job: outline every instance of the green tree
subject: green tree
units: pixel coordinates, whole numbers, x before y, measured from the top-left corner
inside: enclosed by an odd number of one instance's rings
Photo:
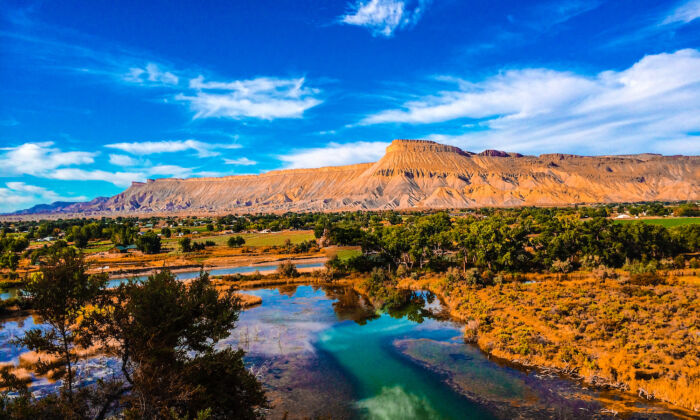
[[[161,239],[158,235],[151,231],[149,231],[142,235],[136,240],[136,244],[139,249],[143,252],[147,254],[153,254],[160,253],[161,249]]]
[[[64,248],[63,251],[50,254],[46,262],[41,265],[40,272],[27,283],[24,290],[32,305],[48,328],[44,329],[35,328],[28,330],[22,338],[17,339],[16,343],[34,351],[45,353],[52,357],[38,363],[37,370],[39,374],[51,373],[52,379],[64,379],[64,389],[68,399],[72,404],[75,384],[75,363],[78,359],[76,348],[77,335],[73,328],[86,313],[86,306],[94,302],[95,298],[103,292],[107,279],[106,275],[87,275],[84,261],[81,255],[71,248]]]
[[[190,252],[193,250],[192,246],[192,242],[190,238],[185,237],[185,238],[180,239],[179,244],[182,252]]]
[[[112,298],[105,300],[102,311],[94,311],[85,323],[91,333],[86,339],[98,343],[121,360],[123,379],[112,386],[100,414],[104,415],[114,403],[125,409],[129,416],[137,418],[161,418],[173,415],[196,417],[198,413],[208,409],[212,418],[234,418],[247,419],[261,417],[261,408],[267,407],[267,402],[261,385],[243,363],[243,350],[217,349],[217,342],[229,336],[237,321],[240,309],[239,299],[230,292],[222,296],[212,285],[207,274],[203,272],[189,284],[178,281],[170,271],[162,271],[149,277],[144,283],[133,281],[120,285]]]
[[[18,268],[20,257],[15,253],[11,251],[5,251],[0,257],[0,267],[5,268],[9,268],[12,272]]]
[[[238,247],[239,247],[245,244],[245,241],[243,237],[239,235],[235,236],[233,236],[228,238],[227,242],[228,246],[233,248]]]

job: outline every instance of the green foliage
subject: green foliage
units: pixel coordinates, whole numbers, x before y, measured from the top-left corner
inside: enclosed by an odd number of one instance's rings
[[[26,236],[22,235],[21,236],[15,235],[12,236],[0,235],[0,252],[4,253],[9,252],[18,253],[23,251],[29,246],[29,242]]]
[[[157,234],[152,231],[150,231],[139,236],[136,240],[136,244],[139,250],[147,254],[156,254],[161,252],[161,238]]]
[[[179,240],[179,245],[182,252],[191,252],[193,251],[192,242],[190,238],[186,237]]]
[[[48,329],[33,328],[27,331],[24,336],[16,340],[17,344],[24,346],[31,350],[45,353],[53,357],[39,362],[37,368],[39,374],[51,373],[52,379],[63,379],[65,384],[64,389],[69,400],[72,401],[75,378],[74,365],[78,358],[76,350],[77,335],[73,328],[81,317],[85,315],[87,305],[93,302],[96,297],[103,292],[107,279],[106,275],[86,275],[86,267],[81,255],[77,253],[71,248],[66,248],[61,252],[53,254],[41,265],[41,271],[25,285],[24,290],[33,308],[47,325]]]
[[[112,395],[119,395],[116,399],[126,410],[127,417],[154,418],[173,412],[194,417],[201,411],[209,409],[213,419],[234,414],[236,418],[256,418],[260,416],[259,408],[267,405],[260,383],[243,365],[243,352],[230,349],[218,350],[215,345],[222,339],[228,337],[238,318],[240,305],[237,297],[231,293],[221,296],[211,284],[208,275],[204,273],[187,285],[177,280],[171,272],[164,271],[151,276],[143,283],[131,281],[118,287],[113,297],[102,303],[106,310],[94,312],[85,322],[86,329],[92,333],[87,338],[108,348],[122,359],[123,383]]]
[[[13,271],[18,268],[20,258],[19,255],[11,251],[5,251],[0,257],[0,268],[7,268]]]
[[[235,236],[231,236],[227,241],[228,246],[234,248],[239,247],[245,244],[245,241],[243,237],[239,235]]]
[[[697,204],[691,203],[687,203],[679,206],[673,212],[675,216],[682,217],[700,217],[700,208]]]

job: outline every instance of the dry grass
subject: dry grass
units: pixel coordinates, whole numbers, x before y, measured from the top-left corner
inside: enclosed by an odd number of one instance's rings
[[[598,280],[591,277],[573,280],[559,280],[539,275],[536,283],[524,284],[515,282],[480,289],[450,286],[441,278],[416,280],[402,279],[401,286],[430,289],[442,296],[453,315],[471,326],[465,331],[466,337],[494,356],[522,364],[555,369],[593,384],[627,390],[646,398],[654,398],[696,411],[700,411],[700,284],[696,276],[685,275],[682,281],[668,276],[663,284],[652,286],[635,285],[626,280]],[[687,277],[695,277],[695,281],[689,281]]]

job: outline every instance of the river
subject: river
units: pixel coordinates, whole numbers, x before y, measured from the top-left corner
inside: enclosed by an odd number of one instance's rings
[[[262,297],[262,304],[242,312],[237,327],[218,345],[240,347],[247,351],[246,362],[263,382],[273,406],[269,418],[302,418],[331,417],[335,419],[445,419],[592,418],[601,417],[606,407],[624,408],[636,418],[673,418],[672,412],[660,405],[648,403],[625,394],[596,391],[564,378],[522,371],[490,359],[477,348],[463,341],[463,327],[444,318],[438,300],[428,293],[417,294],[414,305],[391,312],[377,311],[352,289],[338,286],[285,286],[244,291]],[[40,324],[31,317],[6,320],[0,325],[0,364],[17,363],[25,350],[9,344],[9,340]],[[83,362],[79,368],[84,383],[112,374],[117,367],[115,362],[107,358],[96,358]],[[57,385],[37,377],[33,389],[41,391],[53,390]]]

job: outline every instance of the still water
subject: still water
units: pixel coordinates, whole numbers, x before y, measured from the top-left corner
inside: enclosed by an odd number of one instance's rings
[[[263,382],[273,407],[268,414],[269,419],[283,418],[392,419],[598,418],[608,416],[602,410],[614,406],[617,411],[622,407],[634,418],[673,418],[673,413],[662,406],[645,403],[631,396],[590,390],[572,381],[525,372],[491,360],[475,347],[464,343],[462,327],[445,319],[441,312],[439,302],[429,294],[415,294],[412,304],[398,311],[386,312],[377,310],[351,289],[337,286],[285,286],[244,291],[262,297],[262,304],[242,312],[236,329],[219,345],[240,347],[247,351],[246,363]],[[41,323],[32,317],[0,322],[0,364],[17,364],[26,351],[8,342],[33,327],[41,327]],[[118,369],[117,363],[109,358],[96,357],[82,362],[79,367],[82,382],[89,383],[97,378],[115,374]],[[34,391],[43,392],[54,389],[58,385],[41,378],[35,378]]]
[[[264,271],[275,270],[279,264],[266,264],[268,265],[245,266],[215,269],[208,270],[210,275],[221,275],[242,274],[253,273],[257,271]],[[112,288],[117,287],[131,278],[141,282],[147,279],[148,275],[140,276],[128,276],[110,279],[107,283],[107,288]],[[0,300],[4,300],[20,296],[22,292],[17,288],[11,288],[0,289]],[[196,278],[199,274],[199,270],[189,271],[174,273],[175,277],[180,280],[186,280]],[[316,268],[323,267],[325,263],[308,263],[304,264],[296,264],[297,269],[310,268]]]
[[[266,265],[244,266],[207,270],[210,276],[216,276],[236,274],[240,274],[253,273],[257,271],[264,271],[275,270],[278,266],[278,264],[270,264]],[[132,278],[140,282],[144,281],[148,278],[147,274],[142,276],[129,276],[118,278],[110,279],[107,284],[107,288],[114,288]],[[191,271],[179,272],[173,273],[178,280],[187,280],[197,278],[199,275],[199,270],[195,270]],[[299,269],[306,268],[314,268],[323,267],[325,263],[308,263],[304,264],[298,264],[295,266]]]

